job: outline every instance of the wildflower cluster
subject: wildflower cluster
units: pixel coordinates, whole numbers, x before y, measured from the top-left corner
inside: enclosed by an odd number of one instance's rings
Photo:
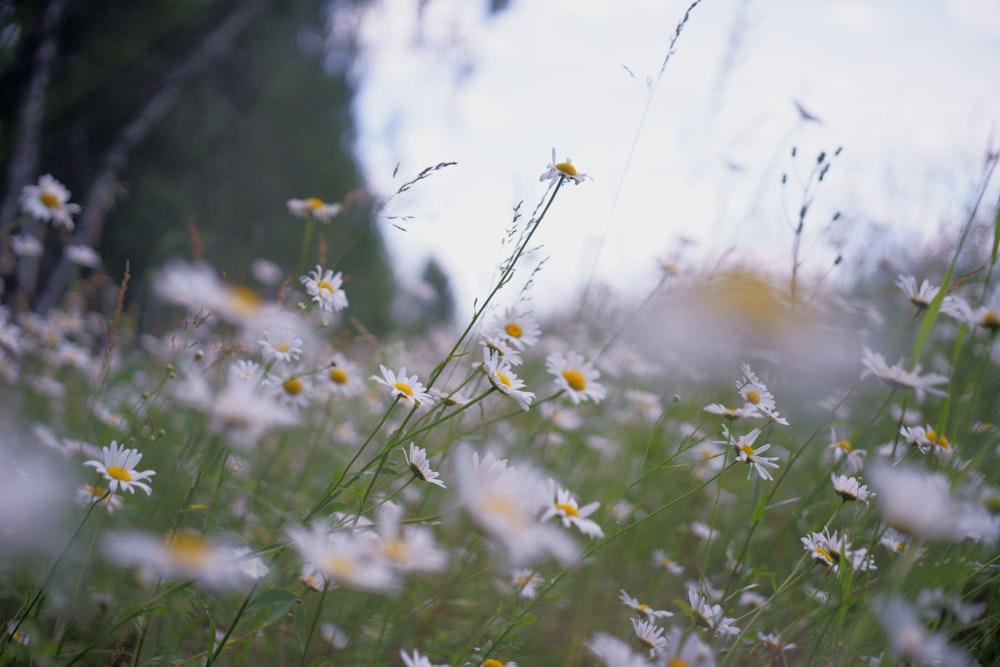
[[[0,593],[23,602],[5,621],[0,660],[83,663],[123,651],[131,663],[193,661],[216,665],[224,653],[269,661],[508,667],[582,660],[616,667],[840,662],[971,665],[1000,655],[1000,645],[985,634],[1000,614],[987,594],[1000,575],[989,559],[1000,538],[1000,479],[990,462],[999,450],[994,386],[996,301],[987,291],[898,276],[890,305],[867,307],[855,293],[803,301],[757,278],[753,308],[722,298],[734,282],[712,277],[709,287],[680,269],[647,300],[584,300],[571,315],[534,311],[529,284],[516,293],[508,288],[551,204],[590,178],[553,154],[540,179],[548,185],[531,220],[513,222],[514,247],[491,290],[461,328],[447,323],[412,334],[371,334],[350,318],[364,288],[309,244],[294,275],[267,257],[254,264],[261,289],[241,284],[205,262],[170,261],[152,275],[152,296],[176,318],[165,330],[112,339],[107,319],[82,311],[78,299],[45,315],[0,310],[0,370],[10,411],[29,423],[10,431],[28,447],[1,452],[11,463],[0,477],[0,552],[9,571]],[[45,176],[21,195],[24,214],[68,229],[79,210],[60,183]],[[344,206],[309,197],[286,202],[307,235],[334,221]],[[682,331],[689,307],[722,299],[725,326],[704,327],[703,311]],[[876,350],[897,350],[911,336],[911,357],[892,366]],[[78,586],[62,584],[70,560]],[[101,269],[75,249],[81,264]],[[15,241],[28,254],[32,239]]]

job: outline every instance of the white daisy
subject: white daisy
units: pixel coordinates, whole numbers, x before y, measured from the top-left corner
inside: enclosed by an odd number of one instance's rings
[[[760,456],[762,452],[767,451],[771,445],[765,444],[755,449],[752,445],[760,434],[760,429],[755,429],[731,443],[737,454],[736,460],[747,463],[749,468],[747,480],[755,470],[761,478],[767,480],[772,480],[773,478],[767,468],[778,469],[779,465],[773,462],[780,458]],[[732,442],[728,429],[723,429],[728,441]]]
[[[291,362],[299,359],[303,353],[303,340],[293,332],[289,330],[282,329],[273,331],[269,330],[264,332],[264,339],[258,341],[266,358],[284,362]]]
[[[619,598],[623,604],[645,615],[648,621],[652,621],[657,618],[667,618],[673,616],[673,612],[662,610],[656,610],[644,603],[640,603],[638,599],[632,597],[623,589],[621,588]]]
[[[599,508],[599,502],[592,502],[580,508],[570,492],[556,485],[550,478],[549,483],[550,498],[554,495],[554,503],[547,507],[540,519],[543,523],[554,517],[559,517],[564,527],[573,526],[589,537],[596,538],[604,538],[603,531],[597,523],[587,518]]]
[[[921,368],[919,364],[911,371],[907,371],[899,365],[889,367],[883,357],[867,348],[863,349],[863,364],[865,368],[861,375],[862,379],[868,375],[873,374],[885,383],[895,387],[914,390],[918,401],[923,401],[925,393],[941,396],[945,395],[944,391],[937,388],[937,385],[947,384],[949,380],[946,376],[932,373],[924,376],[919,375]]]
[[[524,390],[525,385],[524,381],[517,377],[514,373],[509,362],[503,357],[498,354],[491,352],[489,348],[484,348],[484,363],[483,367],[491,384],[494,388],[512,399],[525,411],[529,410],[530,405],[535,397],[535,393]]]
[[[443,480],[439,479],[439,474],[431,469],[425,449],[417,446],[411,442],[408,455],[404,449],[404,456],[409,467],[415,477],[424,482],[436,485],[442,488],[447,488]]]
[[[520,312],[515,308],[508,308],[494,320],[493,327],[497,335],[503,338],[519,350],[522,350],[538,342],[541,333],[538,324],[530,314]]]
[[[654,656],[666,648],[667,644],[666,639],[663,637],[664,629],[649,621],[634,618],[630,619],[633,626],[636,638],[649,650],[649,655]]]
[[[108,480],[111,492],[126,491],[133,493],[137,487],[150,495],[151,487],[144,481],[156,474],[154,470],[136,471],[135,467],[143,457],[137,450],[120,447],[116,441],[112,441],[110,447],[102,447],[103,461],[93,460],[84,461],[83,465],[93,467]]]
[[[433,400],[419,381],[417,375],[406,376],[406,367],[402,367],[397,375],[384,366],[380,365],[382,377],[371,375],[371,379],[388,388],[392,396],[397,397],[405,403],[416,403],[422,405],[432,404]]]
[[[304,199],[289,199],[286,203],[289,212],[296,216],[301,218],[312,217],[322,222],[328,222],[342,211],[343,207],[341,203],[327,203],[318,198],[313,197]]]
[[[52,222],[57,225],[65,227],[69,231],[73,231],[74,224],[71,216],[80,212],[81,208],[78,204],[68,203],[71,195],[64,185],[48,174],[39,177],[37,185],[28,185],[23,188],[19,198],[22,211],[39,220]]]
[[[863,501],[866,505],[871,494],[868,487],[860,483],[859,478],[831,473],[831,481],[835,491],[845,501]]]
[[[556,153],[554,147],[552,150],[552,160],[547,166],[546,170],[539,178],[540,181],[551,181],[556,182],[571,181],[578,185],[585,180],[590,178],[587,174],[579,173],[568,157],[565,161],[557,162]]]
[[[334,274],[332,270],[323,270],[321,266],[317,265],[314,271],[310,274],[300,278],[308,293],[322,310],[337,312],[348,306],[348,300],[345,292],[341,287],[343,281],[341,272]]]
[[[413,650],[412,655],[408,655],[405,651],[401,649],[400,654],[404,664],[407,667],[450,667],[447,665],[434,665],[427,657],[422,655],[415,649]]]
[[[918,448],[921,453],[925,454],[932,451],[941,458],[948,459],[952,456],[953,450],[947,438],[942,434],[938,433],[928,424],[926,427],[919,426],[909,427],[904,426],[900,427],[900,433],[909,444]]]
[[[911,275],[903,275],[899,275],[895,284],[902,290],[904,294],[915,307],[919,310],[924,310],[928,308],[939,291],[940,287],[931,286],[928,280],[924,279],[918,289],[915,277]]]
[[[600,402],[606,395],[606,390],[601,384],[597,383],[600,373],[591,362],[585,361],[583,356],[575,352],[569,352],[564,356],[558,353],[550,354],[546,360],[547,371],[555,377],[555,383],[557,387],[567,392],[573,403],[578,403],[584,400],[590,400],[596,403]]]

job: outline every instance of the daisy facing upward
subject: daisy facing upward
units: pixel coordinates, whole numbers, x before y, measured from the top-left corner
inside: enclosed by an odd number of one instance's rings
[[[598,403],[606,397],[606,389],[596,381],[600,376],[600,372],[579,353],[570,351],[565,355],[554,353],[549,355],[546,361],[546,367],[548,371],[555,379],[554,384],[560,389],[566,391],[571,400],[575,403],[588,400]]]

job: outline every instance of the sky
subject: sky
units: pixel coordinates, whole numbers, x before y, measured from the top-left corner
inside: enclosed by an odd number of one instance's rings
[[[991,0],[768,0],[705,0],[693,10],[662,73],[672,34],[690,2],[638,0],[513,0],[508,11],[488,17],[484,3],[461,0],[385,0],[373,3],[359,24],[363,55],[357,63],[356,152],[370,188],[385,196],[426,167],[444,161],[457,161],[389,203],[385,216],[406,216],[403,232],[387,219],[380,220],[394,265],[402,279],[415,279],[430,256],[450,274],[459,319],[490,290],[505,252],[500,243],[518,201],[529,212],[546,192],[538,178],[555,152],[594,179],[562,190],[535,238],[542,246],[531,261],[546,259],[531,291],[533,307],[541,312],[570,301],[587,283],[605,283],[627,294],[642,294],[656,284],[663,262],[674,260],[689,272],[724,262],[748,263],[774,275],[790,274],[794,220],[805,196],[812,201],[802,243],[804,266],[822,274],[841,253],[847,266],[865,261],[895,238],[914,249],[940,240],[941,227],[961,220],[980,179],[985,152],[1000,143],[1000,4]],[[820,151],[830,156],[841,147],[820,185],[809,177]],[[335,17],[331,35],[349,28]],[[796,104],[817,119],[805,119]]]

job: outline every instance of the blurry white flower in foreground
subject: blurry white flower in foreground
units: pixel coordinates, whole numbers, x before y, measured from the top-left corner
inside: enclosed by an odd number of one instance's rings
[[[220,392],[214,394],[205,379],[196,371],[191,371],[174,391],[179,400],[209,415],[211,428],[214,432],[222,434],[232,445],[243,448],[253,447],[266,432],[273,428],[294,425],[299,422],[295,412],[281,404],[261,387],[234,374],[228,374],[227,383]]]
[[[950,645],[946,636],[939,633],[929,633],[926,626],[918,617],[913,608],[899,598],[894,597],[886,601],[877,602],[876,611],[890,639],[894,652],[905,660],[928,665],[946,665],[950,667],[963,667],[967,665],[977,664],[961,649]]]
[[[588,649],[603,662],[606,667],[648,667],[649,663],[641,656],[633,652],[629,645],[625,642],[609,635],[602,633],[596,633],[587,644]]]
[[[28,185],[23,188],[19,198],[22,211],[39,220],[53,222],[71,231],[75,228],[71,215],[81,212],[79,204],[68,203],[71,195],[64,185],[47,173],[40,177],[36,185]]]
[[[190,264],[175,260],[163,268],[154,280],[156,293],[166,301],[183,306],[194,312],[207,311],[233,325],[259,331],[270,329],[287,329],[302,333],[308,330],[302,320],[294,314],[283,310],[275,304],[265,302],[256,291],[241,285],[224,283],[212,268],[204,264]]]
[[[877,492],[877,504],[886,522],[895,529],[912,536],[951,540],[973,539],[991,545],[995,543],[1000,535],[1000,518],[989,513],[984,506],[971,502],[952,498],[949,480],[943,474],[927,472],[915,466],[903,465],[887,466],[883,464],[871,465],[867,476]]]
[[[377,537],[374,542],[375,552],[394,569],[405,572],[430,572],[442,570],[447,565],[448,554],[437,546],[432,531],[425,526],[413,525],[401,525],[403,512],[401,507],[387,501],[380,509],[377,522]]]
[[[497,459],[490,451],[481,461],[477,453],[464,448],[456,454],[455,478],[459,496],[464,508],[475,522],[503,545],[509,558],[514,565],[526,564],[551,554],[565,563],[577,554],[575,543],[557,528],[539,521],[538,514],[547,503],[544,483],[537,474],[526,468],[508,467],[506,459]]]
[[[331,581],[351,587],[375,591],[393,591],[397,584],[394,574],[385,559],[375,558],[369,543],[346,531],[331,532],[324,523],[318,522],[307,528],[291,528],[288,532],[294,546],[305,561],[315,567],[318,572]]]
[[[116,492],[120,489],[132,493],[138,488],[145,491],[147,495],[151,495],[151,487],[144,481],[156,474],[155,470],[138,471],[134,468],[142,460],[142,454],[134,449],[126,449],[120,446],[116,441],[112,441],[110,447],[102,447],[103,461],[93,460],[84,461],[83,465],[93,467],[108,480],[111,492]]]
[[[213,541],[197,533],[188,531],[180,531],[165,537],[139,532],[114,533],[107,536],[102,545],[105,556],[117,565],[125,567],[138,567],[150,577],[160,579],[193,579],[211,589],[223,589],[248,586],[254,578],[243,564],[242,552],[230,544]]]
[[[945,395],[944,391],[937,388],[937,385],[947,384],[949,380],[946,376],[933,373],[922,376],[920,374],[921,367],[918,363],[912,371],[907,371],[899,365],[889,366],[885,361],[884,357],[864,347],[862,363],[865,367],[861,375],[862,379],[871,373],[890,386],[906,389],[913,389],[918,401],[923,401],[925,393],[941,396]]]
[[[0,470],[0,568],[4,568],[13,556],[37,549],[56,548],[56,543],[65,540],[66,533],[57,522],[64,516],[68,502],[67,493],[72,487],[59,467],[46,457],[31,452],[30,446],[16,446],[16,435],[12,419],[5,414],[4,438],[0,439],[0,461],[4,462]]]

